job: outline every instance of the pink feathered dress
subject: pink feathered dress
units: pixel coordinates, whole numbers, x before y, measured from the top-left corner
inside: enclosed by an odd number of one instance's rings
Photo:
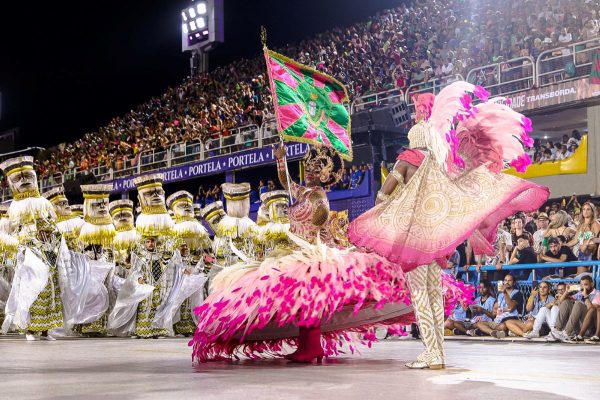
[[[285,344],[295,348],[299,331],[298,326],[321,325],[323,347],[327,355],[339,354],[342,345],[346,343],[352,352],[359,343],[370,345],[375,339],[374,328],[383,324],[393,330],[415,321],[404,274],[401,269],[384,258],[372,253],[330,247],[322,243],[317,236],[318,228],[311,224],[316,213],[328,211],[328,204],[324,201],[313,202],[311,194],[324,189],[303,187],[293,184],[292,194],[298,201],[289,208],[291,239],[297,244],[296,249],[283,255],[267,258],[262,262],[235,265],[221,272],[215,281],[212,292],[202,305],[195,310],[199,321],[194,337],[189,343],[193,348],[193,361],[200,362],[241,357],[253,358],[283,355]],[[450,313],[458,299],[470,300],[473,289],[446,276],[444,280],[446,310]]]

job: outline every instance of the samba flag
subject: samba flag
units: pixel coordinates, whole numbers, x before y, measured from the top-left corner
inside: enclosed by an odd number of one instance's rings
[[[315,145],[321,144],[332,148],[348,161],[352,161],[352,149],[350,135],[350,116],[344,105],[348,100],[346,88],[337,80],[320,72],[270,50],[265,47],[264,52],[273,100],[278,131],[285,140],[304,142]]]

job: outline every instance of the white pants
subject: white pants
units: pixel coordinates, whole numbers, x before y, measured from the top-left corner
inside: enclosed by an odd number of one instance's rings
[[[410,292],[411,296],[411,300],[419,327],[421,337],[426,349],[424,355],[426,360],[438,357],[444,358],[444,301],[442,292],[441,275],[441,267],[434,261],[431,265],[422,265],[407,273]]]
[[[559,306],[553,306],[550,310],[546,307],[542,307],[539,311],[535,318],[534,325],[532,331],[539,334],[543,324],[545,323],[552,329],[553,329],[557,319],[559,312]]]

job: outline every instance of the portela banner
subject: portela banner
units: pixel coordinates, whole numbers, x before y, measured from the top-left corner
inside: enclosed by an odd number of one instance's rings
[[[583,100],[600,96],[600,85],[591,83],[589,77],[586,77],[581,79],[547,86],[522,92],[509,96],[512,103],[511,107],[515,110],[520,112]]]
[[[270,146],[249,151],[231,154],[223,156],[210,158],[210,159],[162,169],[159,171],[153,171],[152,173],[159,172],[163,173],[165,183],[197,178],[210,175],[222,173],[229,171],[255,167],[273,163],[275,160],[272,147]],[[286,143],[288,160],[292,160],[302,158],[310,146],[304,143]],[[133,176],[118,179],[107,182],[113,184],[113,192],[117,193],[134,190]]]

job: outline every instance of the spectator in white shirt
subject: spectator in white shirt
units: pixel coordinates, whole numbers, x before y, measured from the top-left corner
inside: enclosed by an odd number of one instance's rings
[[[447,58],[446,62],[442,67],[442,74],[445,78],[446,77],[452,74],[454,69],[454,65],[452,63],[450,58]]]
[[[545,234],[546,229],[548,228],[549,221],[548,214],[542,212],[537,215],[536,221],[537,231],[533,235],[533,245],[535,252],[539,254],[539,253],[543,251],[543,245]]]

